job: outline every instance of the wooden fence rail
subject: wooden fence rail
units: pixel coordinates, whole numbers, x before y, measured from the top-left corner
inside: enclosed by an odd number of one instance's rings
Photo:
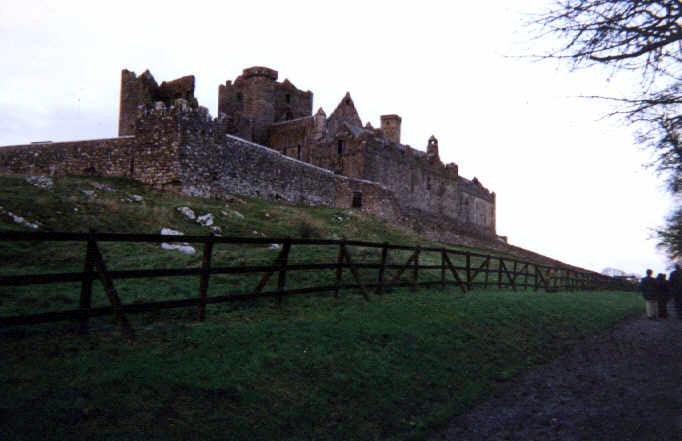
[[[0,231],[0,241],[73,241],[86,243],[83,272],[21,275],[0,275],[0,286],[17,286],[71,282],[81,282],[79,309],[72,310],[5,317],[0,317],[0,327],[34,324],[64,320],[79,320],[82,330],[86,330],[89,318],[105,315],[114,315],[124,333],[132,337],[134,333],[126,314],[170,308],[198,307],[198,320],[205,320],[207,304],[275,297],[279,308],[285,295],[333,292],[336,297],[341,290],[359,290],[366,301],[370,301],[370,291],[380,296],[393,287],[408,287],[413,291],[419,286],[458,287],[463,293],[475,288],[510,288],[514,290],[543,289],[548,292],[563,290],[578,290],[633,289],[633,284],[592,272],[566,267],[553,267],[507,257],[481,254],[443,248],[413,247],[361,241],[276,238],[253,238],[202,236],[180,236],[144,234],[29,232]],[[108,270],[98,244],[105,242],[171,243],[179,242],[203,244],[201,267],[192,268]],[[195,298],[128,304],[122,303],[114,281],[124,279],[165,277],[194,276],[199,277],[199,292]],[[280,252],[271,264],[247,266],[216,266],[213,261],[214,249],[219,244],[248,245],[264,245],[279,244]],[[261,278],[252,290],[223,296],[207,296],[211,275],[261,273]],[[293,246],[339,247],[336,262],[320,263],[290,263],[289,258]],[[297,287],[287,289],[286,283],[289,272],[336,270],[335,284],[326,286]],[[368,263],[354,260],[349,247],[364,247],[380,251],[380,261]],[[95,280],[99,280],[109,301],[109,307],[92,308],[92,288]],[[391,263],[391,253],[398,251],[411,253],[404,263]],[[421,264],[420,259],[428,253],[439,256],[440,264]],[[277,289],[269,291],[263,291],[270,278],[277,273]],[[344,270],[349,270],[355,284],[342,283]],[[368,278],[366,270],[373,270],[373,275]],[[462,261],[463,265],[454,265],[453,260]],[[393,271],[392,277],[387,277],[387,271]]]

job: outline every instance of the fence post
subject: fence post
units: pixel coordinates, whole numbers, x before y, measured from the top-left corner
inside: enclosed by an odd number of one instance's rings
[[[89,313],[91,306],[92,288],[94,277],[94,261],[95,247],[93,238],[89,237],[86,244],[86,251],[80,297],[79,306],[81,311],[80,326],[80,332],[83,333],[87,332],[88,328]],[[93,232],[91,231],[91,237]]]
[[[382,295],[383,291],[383,283],[385,267],[387,259],[388,247],[388,243],[385,242],[383,245],[382,250],[380,266],[378,276],[377,286],[376,291],[377,295]]]
[[[285,239],[283,246],[283,251],[280,263],[280,269],[278,277],[278,283],[277,287],[278,295],[277,300],[278,308],[281,308],[283,294],[282,293],[285,288],[286,279],[286,275],[288,260],[288,256],[291,246],[291,239]]]
[[[369,296],[363,284],[359,273],[357,269],[354,264],[345,244],[342,244],[341,247],[342,253],[347,263],[350,268],[352,274],[360,288],[364,298],[366,301],[370,301]]]
[[[466,280],[467,290],[470,291],[472,282],[471,279],[471,257],[470,253],[467,252],[465,256],[466,264]]]
[[[410,289],[413,293],[416,289],[416,286],[418,279],[419,261],[420,253],[420,249],[419,245],[416,249],[414,262],[413,267],[413,271],[412,284]]]
[[[442,250],[441,248],[441,284],[442,290],[445,290],[446,286],[446,266],[445,257],[446,251],[444,247]]]
[[[110,301],[115,316],[118,322],[120,323],[123,333],[130,338],[134,338],[134,332],[128,320],[123,311],[123,307],[111,278],[108,273],[103,257],[97,246],[96,242],[93,239],[92,243],[93,249],[93,258],[98,277]]]
[[[489,272],[490,266],[491,256],[487,256],[486,261],[485,270],[485,274],[484,289],[486,289],[488,288],[489,276]]]
[[[513,271],[512,269],[512,274],[511,274],[513,278],[511,281],[514,291],[516,291],[516,287],[517,271],[517,262],[518,261],[514,260]]]
[[[500,256],[498,259],[498,265],[497,269],[498,275],[498,289],[501,289],[502,287],[502,259]]]
[[[344,256],[344,249],[345,239],[339,246],[339,251],[337,260],[336,281],[334,295],[334,297],[338,297],[338,293],[340,288],[342,276]]]
[[[211,232],[208,237],[208,239],[204,246],[200,279],[199,296],[202,301],[200,305],[198,318],[200,322],[205,320],[206,300],[211,268],[211,260],[214,241],[214,236]]]

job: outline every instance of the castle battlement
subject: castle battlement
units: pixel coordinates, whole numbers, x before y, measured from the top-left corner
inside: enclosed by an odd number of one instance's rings
[[[276,81],[278,77],[278,73],[276,70],[265,67],[256,66],[256,67],[247,68],[243,70],[242,78],[246,79],[257,76],[262,76],[271,79],[272,81]]]

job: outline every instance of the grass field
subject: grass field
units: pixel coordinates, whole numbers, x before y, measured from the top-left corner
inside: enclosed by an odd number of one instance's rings
[[[0,439],[177,439],[292,440],[315,439],[422,439],[489,394],[497,384],[509,381],[530,367],[551,360],[585,337],[642,311],[637,295],[623,292],[566,292],[475,290],[463,294],[454,287],[450,290],[395,290],[366,303],[357,291],[344,291],[337,299],[328,294],[287,297],[281,310],[272,299],[208,306],[206,322],[196,322],[196,309],[180,309],[130,316],[138,337],[133,341],[122,338],[111,318],[92,319],[92,333],[79,336],[70,322],[0,330]],[[128,180],[68,178],[56,179],[51,190],[36,189],[19,177],[0,176],[0,198],[3,209],[40,224],[40,231],[104,231],[157,233],[165,226],[191,234],[207,234],[208,230],[175,210],[187,205],[200,214],[212,212],[224,235],[235,235],[349,238],[409,245],[434,245],[405,230],[388,226],[363,213],[327,208],[305,208],[250,199],[231,203],[158,193]],[[82,270],[84,244],[0,243],[0,275]],[[78,303],[79,284],[0,288],[0,316],[76,308]],[[199,266],[201,252],[189,257],[148,244],[104,244],[101,248],[110,269]],[[180,278],[121,280],[116,285],[124,303],[196,296],[198,278]],[[266,247],[221,246],[216,249],[213,265],[270,262],[278,252]],[[212,276],[209,295],[229,294],[253,288],[258,275]],[[336,249],[292,249],[294,262],[316,262],[335,259]],[[288,287],[330,282],[333,270],[291,276]],[[357,261],[376,260],[375,250],[353,249]],[[0,214],[0,229],[29,229],[15,224],[7,214]],[[93,306],[106,305],[106,296],[96,289]],[[113,191],[97,189],[93,182],[109,186]],[[130,194],[142,196],[142,202],[130,201]],[[395,254],[396,262],[407,257]]]
[[[0,347],[3,362],[0,368],[0,433],[4,439],[231,439],[236,440],[301,439],[420,439],[488,394],[497,383],[507,381],[531,366],[551,360],[580,339],[633,314],[641,314],[641,302],[633,293],[522,293],[475,290],[464,295],[454,292],[398,290],[368,304],[357,295],[290,298],[281,312],[268,302],[210,313],[206,323],[197,323],[170,312],[151,318],[138,316],[132,321],[139,334],[134,343],[122,339],[108,321],[102,321],[100,331],[84,336],[40,328],[4,334]]]

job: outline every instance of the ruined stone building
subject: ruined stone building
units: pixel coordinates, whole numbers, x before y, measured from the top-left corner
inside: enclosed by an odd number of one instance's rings
[[[321,108],[313,114],[313,93],[297,89],[288,79],[278,83],[278,72],[262,66],[244,69],[241,76],[218,87],[218,116],[213,119],[194,97],[194,76],[188,76],[159,85],[148,71],[138,76],[126,70],[122,70],[119,124],[119,137],[98,140],[4,147],[0,149],[0,172],[127,176],[161,188],[197,195],[218,197],[229,192],[298,203],[360,209],[373,213],[386,220],[426,232],[438,232],[437,237],[446,240],[449,234],[465,234],[495,239],[495,195],[482,186],[476,178],[469,180],[459,176],[456,163],[444,164],[440,161],[438,141],[432,135],[424,152],[400,143],[401,119],[398,115],[382,115],[380,128],[362,124],[350,94],[345,95],[329,117]]]

